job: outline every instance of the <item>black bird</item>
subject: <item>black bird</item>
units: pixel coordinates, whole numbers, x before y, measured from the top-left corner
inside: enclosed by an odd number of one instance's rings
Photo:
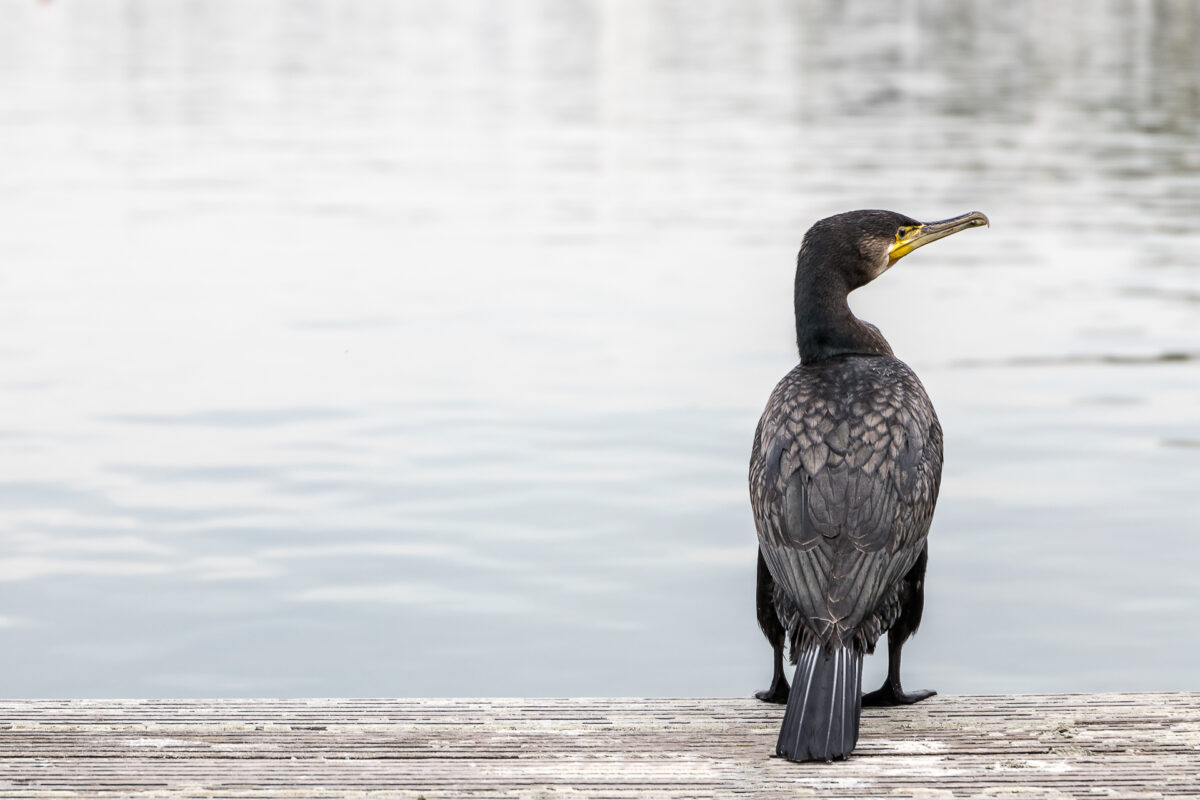
[[[846,295],[873,280],[914,249],[959,231],[989,223],[978,211],[929,224],[890,211],[864,209],[817,221],[806,233],[798,256],[794,297],[800,363],[774,388],[756,430],[749,472],[750,494],[759,541],[757,606],[760,625],[773,648],[774,674],[771,688],[755,695],[766,701],[788,703],[775,752],[793,761],[846,759],[856,744],[861,705],[910,704],[934,695],[933,691],[904,692],[899,678],[901,646],[920,624],[927,553],[926,539],[938,494],[942,464],[942,430],[932,405],[917,375],[899,359],[876,327],[853,316]],[[865,696],[860,695],[862,662],[883,632],[888,632],[889,672],[884,686]],[[797,664],[790,693],[781,662],[785,634],[791,638],[790,661]]]

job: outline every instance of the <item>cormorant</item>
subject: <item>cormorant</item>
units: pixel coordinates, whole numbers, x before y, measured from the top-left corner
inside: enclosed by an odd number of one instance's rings
[[[929,224],[889,211],[862,209],[817,221],[806,233],[797,260],[794,296],[799,363],[773,390],[756,430],[749,471],[750,494],[759,541],[757,602],[759,622],[773,649],[774,673],[771,688],[755,695],[764,701],[788,703],[775,753],[793,761],[845,759],[856,745],[861,705],[911,704],[933,695],[933,691],[904,692],[900,680],[901,646],[920,624],[927,553],[926,539],[938,494],[942,461],[942,431],[933,407],[917,375],[899,359],[876,327],[853,316],[846,295],[876,278],[908,253],[932,241],[989,222],[979,211]],[[880,690],[861,695],[862,660],[885,631],[888,635],[889,675]],[[790,693],[781,662],[785,634],[791,637],[790,662],[797,664]]]

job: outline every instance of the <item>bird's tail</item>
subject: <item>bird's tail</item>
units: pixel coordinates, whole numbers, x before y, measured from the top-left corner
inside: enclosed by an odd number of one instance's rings
[[[806,649],[799,659],[776,748],[776,754],[793,761],[832,761],[846,759],[857,743],[861,705],[862,654],[850,648],[839,648],[828,651],[818,644]]]

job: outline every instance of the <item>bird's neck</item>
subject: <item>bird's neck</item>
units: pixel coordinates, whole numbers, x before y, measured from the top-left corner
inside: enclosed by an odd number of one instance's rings
[[[822,270],[820,274],[801,263],[797,269],[795,289],[795,308],[797,339],[801,364],[845,354],[878,355],[893,355],[893,351],[878,329],[854,316],[849,307],[847,300],[849,289],[842,278],[834,272]]]

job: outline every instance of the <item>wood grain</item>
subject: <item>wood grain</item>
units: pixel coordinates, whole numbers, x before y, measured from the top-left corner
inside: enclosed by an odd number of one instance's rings
[[[771,757],[783,709],[746,699],[429,699],[0,701],[0,798],[98,797],[235,798],[331,797],[446,798],[621,798],[969,797],[1112,798],[1200,797],[1200,693],[937,697],[911,708],[864,711],[860,743],[851,761],[837,764],[794,764]]]

